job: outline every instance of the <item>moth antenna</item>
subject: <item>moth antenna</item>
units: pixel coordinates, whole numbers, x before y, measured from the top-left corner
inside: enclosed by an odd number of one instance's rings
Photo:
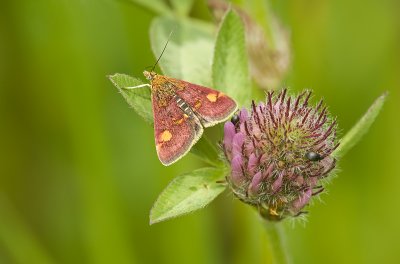
[[[165,45],[161,53],[156,62],[152,68],[151,72],[152,70],[153,72],[156,66],[160,60],[163,54],[166,49],[167,46],[176,26],[175,27],[175,28],[171,30],[170,34],[169,35]]]

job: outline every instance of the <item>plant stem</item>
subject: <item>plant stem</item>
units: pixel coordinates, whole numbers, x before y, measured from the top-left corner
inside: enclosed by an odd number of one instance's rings
[[[276,264],[285,264],[290,263],[289,257],[286,251],[285,247],[284,234],[283,230],[282,223],[277,223],[266,220],[265,220],[264,224],[267,234],[268,239],[270,246],[270,250],[272,251],[274,262]]]
[[[221,166],[223,164],[221,160],[219,158],[219,154],[217,149],[214,144],[213,145],[209,139],[208,139],[206,135],[203,134],[203,135],[193,148],[191,149],[191,153],[195,154],[196,156],[202,160],[210,165],[217,167]]]

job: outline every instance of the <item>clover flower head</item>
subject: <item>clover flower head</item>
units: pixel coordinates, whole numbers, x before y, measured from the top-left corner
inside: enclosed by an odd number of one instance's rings
[[[325,190],[319,181],[329,175],[336,165],[336,159],[330,155],[339,146],[336,139],[337,121],[331,118],[322,100],[315,106],[309,106],[311,91],[305,91],[296,97],[288,96],[286,88],[278,94],[267,92],[266,97],[266,102],[262,102],[257,105],[253,101],[250,112],[244,108],[237,113],[231,120],[225,123],[224,129],[223,150],[231,168],[230,174],[227,178],[230,188],[236,196],[242,201],[258,208],[262,216],[270,220],[280,220],[288,216],[296,216],[304,212],[303,208],[308,204],[311,198]]]

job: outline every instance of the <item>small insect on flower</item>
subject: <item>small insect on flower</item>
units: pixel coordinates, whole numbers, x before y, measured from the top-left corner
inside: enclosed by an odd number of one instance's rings
[[[229,119],[232,114],[237,110],[237,105],[234,100],[221,92],[213,89],[158,74],[153,71],[161,57],[168,43],[168,40],[161,54],[156,63],[151,71],[144,71],[143,74],[150,83],[132,87],[125,87],[128,89],[132,89],[146,86],[150,86],[151,90],[152,106],[154,121],[154,126],[156,150],[161,163],[166,166],[170,165],[183,157],[200,138],[203,132],[203,128],[213,126]]]
[[[318,161],[323,159],[323,157],[319,154],[315,152],[310,151],[312,152],[307,152],[305,155],[306,158],[311,161]]]
[[[239,122],[239,116],[238,115],[234,115],[233,117],[232,115],[231,121],[234,125]]]

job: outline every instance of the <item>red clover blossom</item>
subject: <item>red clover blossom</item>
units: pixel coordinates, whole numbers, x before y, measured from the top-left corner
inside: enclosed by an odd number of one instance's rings
[[[288,216],[296,216],[303,213],[302,209],[307,205],[311,197],[321,193],[324,189],[319,180],[324,178],[335,168],[336,160],[330,155],[338,146],[336,135],[337,124],[335,119],[331,118],[322,100],[315,106],[309,106],[310,91],[305,91],[296,97],[287,96],[287,90],[285,89],[276,95],[272,92],[268,92],[266,102],[256,105],[253,101],[250,113],[244,108],[228,122],[224,125],[224,134],[223,147],[225,155],[231,166],[231,172],[227,179],[230,188],[241,201],[257,207],[262,216],[270,220],[280,220]]]

